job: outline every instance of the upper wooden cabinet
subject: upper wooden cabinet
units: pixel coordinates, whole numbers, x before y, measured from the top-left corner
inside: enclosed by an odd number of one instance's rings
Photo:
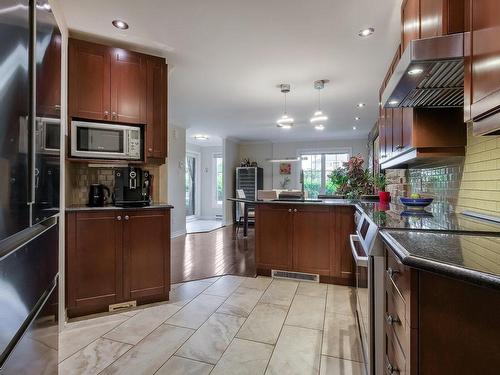
[[[36,82],[37,86],[37,94],[36,101],[37,111],[37,116],[42,117],[60,117],[61,105],[61,46],[62,42],[61,35],[54,32],[44,54],[42,61],[37,64]]]
[[[403,52],[409,44],[409,42],[413,40],[420,39],[420,0],[407,0],[403,1],[401,14],[402,26],[402,37],[401,41]]]
[[[498,40],[500,33],[500,2],[496,0],[471,0],[470,24],[471,26],[470,39],[467,44],[469,48],[470,55],[466,62],[466,70],[471,74],[470,81],[464,88],[469,90],[470,100],[470,106],[471,117],[474,121],[474,135],[493,134],[500,134],[500,64],[496,63],[500,58],[500,44]]]
[[[167,66],[163,58],[149,57],[147,61],[147,122],[148,126],[146,134],[146,154],[148,158],[163,159],[167,156]]]

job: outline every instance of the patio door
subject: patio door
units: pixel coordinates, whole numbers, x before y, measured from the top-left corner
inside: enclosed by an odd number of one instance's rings
[[[187,220],[194,219],[200,214],[200,156],[195,153],[188,152],[186,155],[185,180],[185,198],[186,218]]]

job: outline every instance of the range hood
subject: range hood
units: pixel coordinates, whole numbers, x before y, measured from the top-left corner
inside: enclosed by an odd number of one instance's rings
[[[409,107],[463,107],[464,101],[464,33],[415,40],[410,42],[395,69],[382,95],[382,106],[386,108]]]

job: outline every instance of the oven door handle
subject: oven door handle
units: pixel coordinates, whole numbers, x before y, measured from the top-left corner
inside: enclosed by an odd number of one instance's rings
[[[368,256],[360,256],[356,250],[355,241],[360,242],[359,237],[356,235],[352,234],[351,236],[350,234],[350,241],[351,251],[355,262],[357,266],[366,267],[368,267]]]

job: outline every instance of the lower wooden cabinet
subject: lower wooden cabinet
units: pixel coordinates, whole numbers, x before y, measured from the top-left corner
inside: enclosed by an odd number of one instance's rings
[[[68,316],[73,317],[108,310],[110,304],[134,300],[140,303],[168,300],[170,285],[170,209],[144,209],[142,210],[103,210],[70,212],[66,214],[66,300]]]
[[[271,270],[280,270],[319,274],[323,281],[349,285],[354,285],[354,264],[349,246],[349,235],[354,233],[354,209],[349,206],[342,206],[328,207],[316,205],[305,205],[259,204],[256,209],[256,260],[257,274],[269,274]]]

